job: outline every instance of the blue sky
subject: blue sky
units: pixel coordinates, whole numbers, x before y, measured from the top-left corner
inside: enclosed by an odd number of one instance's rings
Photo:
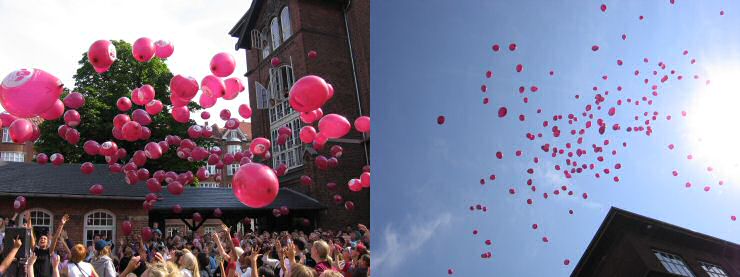
[[[372,160],[375,181],[372,189],[373,273],[379,276],[442,276],[452,267],[456,276],[569,276],[611,205],[733,242],[740,242],[740,222],[730,221],[730,215],[740,215],[735,203],[740,200],[736,167],[739,158],[726,138],[734,138],[740,131],[730,123],[739,118],[732,108],[722,109],[740,99],[732,93],[738,85],[734,74],[740,66],[740,41],[735,28],[740,25],[740,4],[726,1],[640,1],[374,1],[371,9],[372,100],[375,135]],[[573,125],[551,119],[556,114],[581,116],[584,106],[606,90],[611,91],[600,111],[593,110],[595,127],[586,130],[581,147],[589,153],[576,161],[596,164],[597,169],[610,168],[610,174],[595,178],[593,170],[567,179],[552,167],[566,164],[564,155],[553,158],[539,149],[544,142],[562,148],[566,142],[576,143],[569,130],[583,128],[585,117]],[[657,120],[651,120],[652,135],[624,131],[629,126],[645,126],[643,112],[659,112]],[[597,134],[596,118],[620,124],[622,130]],[[603,162],[597,161],[590,145],[602,145],[608,139]],[[575,195],[552,195],[553,190],[565,184]],[[469,212],[469,205],[484,204],[489,211]],[[554,139],[550,130],[554,123],[560,127],[563,135]],[[544,134],[533,142],[525,138],[527,131]],[[495,173],[496,180],[481,186],[479,180]],[[497,116],[500,105],[509,108],[505,119]],[[531,177],[538,191],[532,192],[525,182]],[[651,85],[657,83],[659,96],[651,96]],[[435,123],[438,115],[447,117],[444,126]],[[609,107],[618,107],[615,117],[606,114]],[[519,46],[513,53],[506,49],[512,41]],[[481,259],[481,253],[492,251],[492,259]],[[497,42],[502,50],[494,54],[490,47]],[[522,74],[513,70],[518,63],[525,65]],[[646,95],[655,101],[650,105],[639,99]],[[502,161],[494,157],[497,150],[505,153]],[[609,7],[604,14],[598,8],[603,2]],[[626,102],[627,98],[641,101],[639,106]],[[527,86],[525,94],[518,94],[518,86]],[[495,72],[492,79],[484,77],[487,70]],[[528,90],[533,84],[540,88],[535,94]],[[488,85],[488,93],[481,93],[481,84]],[[663,84],[659,80],[664,74],[671,78]],[[658,67],[659,60],[667,64],[665,71]],[[523,150],[523,157],[515,157],[515,150]],[[527,117],[523,123],[517,119],[519,113]],[[601,46],[597,52],[591,51],[592,44]],[[517,194],[509,195],[508,188],[516,188]],[[545,119],[551,124],[546,129],[541,126]],[[550,243],[542,243],[542,236],[548,236]],[[482,103],[484,97],[491,98],[487,106]],[[590,196],[584,200],[580,195],[585,191]],[[613,164],[620,163],[623,168],[615,170]],[[483,244],[487,238],[493,242],[491,246]],[[563,265],[564,259],[570,259],[570,266]],[[534,205],[524,203],[532,197]],[[543,200],[542,192],[551,194]]]

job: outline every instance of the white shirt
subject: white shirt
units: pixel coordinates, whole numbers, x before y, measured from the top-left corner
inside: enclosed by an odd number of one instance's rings
[[[86,262],[80,262],[76,264],[72,263],[67,263],[67,268],[68,276],[71,277],[88,277],[92,276],[93,272],[93,268],[91,264]]]
[[[192,271],[191,271],[188,269],[181,269],[181,273],[183,277],[191,277],[193,276]]]

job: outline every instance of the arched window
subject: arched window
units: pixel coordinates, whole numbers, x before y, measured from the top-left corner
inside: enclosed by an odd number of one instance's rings
[[[269,36],[267,27],[261,33],[260,37],[261,41],[262,51],[262,59],[267,58],[272,51],[272,50],[268,36]]]
[[[53,214],[49,211],[44,209],[36,208],[27,210],[20,215],[20,222],[21,226],[26,223],[25,220],[27,213],[30,213],[30,217],[32,225],[38,230],[42,228],[47,229],[47,234],[51,234],[53,229]]]
[[[86,246],[92,245],[95,236],[99,236],[101,238],[110,238],[111,241],[115,241],[115,232],[116,222],[114,214],[106,210],[99,210],[101,209],[88,212],[84,217],[84,224],[83,241]]]
[[[283,41],[285,41],[292,35],[291,28],[291,23],[290,18],[289,9],[287,6],[282,9],[280,17],[281,17],[282,35]]]
[[[271,27],[270,27],[272,42],[273,49],[277,49],[280,45],[281,41],[280,32],[280,25],[277,17],[274,17],[271,21]]]

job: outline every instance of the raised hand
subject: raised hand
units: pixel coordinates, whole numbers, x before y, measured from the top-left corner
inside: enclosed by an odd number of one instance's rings
[[[60,256],[56,254],[52,254],[51,259],[53,268],[58,268],[60,261]]]
[[[14,248],[19,249],[22,245],[22,241],[19,237],[18,235],[16,238],[16,239],[13,240],[14,244]]]
[[[64,215],[61,220],[61,224],[63,225],[67,223],[70,219],[70,216],[68,214],[64,214]]]
[[[139,267],[140,266],[140,262],[141,258],[140,256],[133,256],[126,267],[132,270]]]

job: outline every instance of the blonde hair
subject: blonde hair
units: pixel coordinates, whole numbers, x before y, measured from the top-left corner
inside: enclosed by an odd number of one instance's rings
[[[147,271],[149,272],[149,276],[154,277],[183,277],[179,269],[175,264],[170,262],[164,263],[158,262],[160,263],[153,263],[148,265]]]
[[[187,249],[183,249],[185,250],[181,250],[185,253],[181,257],[180,259],[185,261],[182,266],[182,269],[187,269],[191,271],[193,275],[193,277],[201,277],[200,274],[199,266],[197,260],[197,259],[193,253],[189,250]]]
[[[320,259],[324,259],[328,261],[330,263],[334,262],[333,261],[330,255],[330,247],[326,241],[322,240],[318,240],[313,243],[313,247],[316,248],[316,251],[319,256]]]
[[[291,273],[289,277],[315,277],[318,275],[316,271],[314,269],[304,265],[300,264],[291,264],[291,268],[290,269]]]
[[[76,244],[71,250],[70,256],[70,260],[74,263],[78,263],[84,260],[87,256],[87,248],[81,244]]]
[[[111,252],[110,247],[111,246],[105,246],[105,247],[96,253],[96,258],[99,258],[103,256],[109,256]]]
[[[343,274],[339,272],[334,270],[326,270],[318,277],[344,277],[344,275],[341,275]]]

